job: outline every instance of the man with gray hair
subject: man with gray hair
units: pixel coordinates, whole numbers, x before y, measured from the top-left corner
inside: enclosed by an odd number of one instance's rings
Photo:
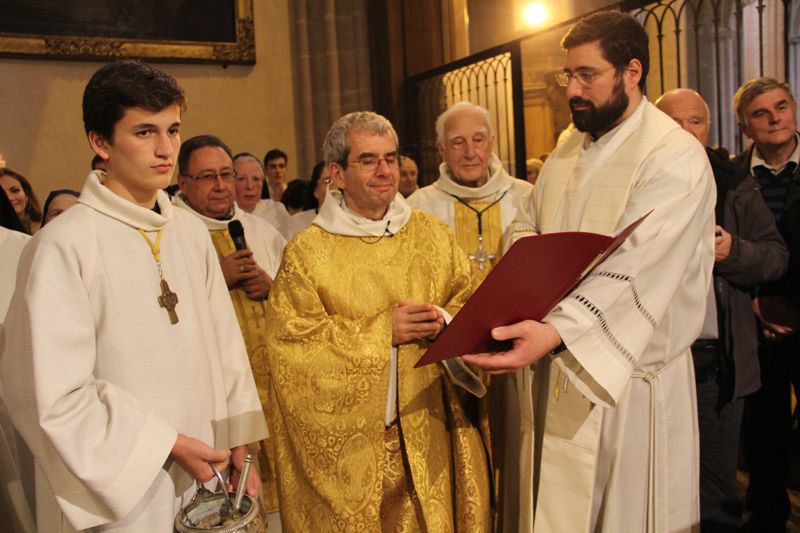
[[[443,161],[440,166],[440,176],[436,182],[419,190],[407,199],[411,206],[433,214],[449,225],[455,232],[458,243],[468,255],[472,263],[473,278],[479,281],[483,280],[499,256],[502,233],[516,216],[516,197],[532,192],[532,186],[525,181],[512,178],[506,171],[501,162],[493,153],[494,136],[489,110],[469,102],[460,102],[453,105],[439,116],[436,123],[437,140],[436,146]]]
[[[800,248],[800,166],[800,136],[797,131],[796,102],[789,85],[776,79],[763,77],[747,81],[734,96],[734,105],[740,129],[753,142],[734,162],[755,178],[790,252],[789,270],[781,280],[759,286],[754,305],[759,321],[759,358],[762,388],[745,400],[743,427],[743,443],[750,477],[745,506],[751,512],[750,525],[753,531],[783,531],[790,512],[790,506],[786,486],[789,474],[791,451],[791,381],[797,382],[799,340],[796,332],[800,325],[797,258]]]
[[[397,191],[399,175],[398,137],[386,118],[370,112],[353,112],[338,119],[329,130],[322,149],[335,190],[330,191],[311,227],[300,231],[286,247],[283,262],[270,294],[266,324],[269,383],[268,421],[276,442],[282,524],[291,531],[487,531],[491,530],[488,458],[479,426],[477,400],[486,392],[481,380],[459,360],[415,369],[413,365],[471,293],[470,267],[451,230],[434,216],[412,209]]]
[[[666,92],[654,104],[698,140],[706,148],[717,188],[715,252],[713,278],[700,337],[691,346],[697,390],[698,417],[700,436],[700,495],[701,529],[712,531],[737,531],[741,516],[741,506],[737,483],[738,445],[745,397],[759,389],[760,385],[757,345],[756,319],[752,304],[752,294],[758,284],[776,280],[786,271],[788,252],[753,178],[708,146],[710,119],[708,107],[701,95],[691,89],[681,88]]]

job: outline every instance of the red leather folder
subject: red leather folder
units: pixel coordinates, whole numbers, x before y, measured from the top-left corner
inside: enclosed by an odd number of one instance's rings
[[[491,338],[490,331],[495,327],[508,325],[528,319],[541,320],[597,266],[610,256],[649,214],[649,212],[613,236],[582,232],[563,232],[523,237],[514,243],[450,323],[415,365],[417,367],[462,355],[502,351],[510,348],[510,341],[501,343]]]

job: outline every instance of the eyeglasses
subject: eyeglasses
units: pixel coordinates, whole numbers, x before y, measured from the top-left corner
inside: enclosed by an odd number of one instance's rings
[[[235,177],[235,181],[238,183],[251,183],[257,185],[264,182],[264,177],[255,175],[251,176],[237,174]]]
[[[232,181],[235,177],[234,171],[229,169],[224,169],[224,170],[217,172],[210,171],[201,173],[195,176],[184,174],[184,177],[195,181],[209,183],[213,181],[218,177],[226,182]]]
[[[582,87],[590,87],[594,82],[596,78],[609,70],[616,68],[612,66],[598,71],[579,71],[574,73],[570,72],[564,72],[554,75],[555,79],[559,86],[563,87],[567,87],[572,79],[575,78]]]
[[[379,166],[381,161],[385,161],[390,168],[399,168],[399,155],[396,153],[385,154],[384,158],[370,155],[361,157],[355,160],[349,160],[348,163],[354,165],[361,170],[368,172],[376,170]]]

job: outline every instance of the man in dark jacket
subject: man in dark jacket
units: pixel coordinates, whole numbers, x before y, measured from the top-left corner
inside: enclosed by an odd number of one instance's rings
[[[691,347],[696,373],[701,464],[700,485],[702,529],[712,531],[737,531],[741,509],[736,487],[737,446],[742,417],[744,396],[758,390],[760,383],[757,350],[757,324],[752,302],[755,285],[779,278],[787,268],[788,252],[753,178],[713,150],[707,148],[717,188],[714,280],[701,336]],[[689,89],[676,89],[665,94],[656,102],[657,106],[698,139],[703,145],[707,145],[710,119],[707,105],[699,94]]]
[[[737,165],[754,177],[790,251],[790,264],[786,275],[776,282],[759,286],[756,311],[759,315],[759,356],[763,388],[746,399],[743,440],[750,479],[746,502],[751,514],[749,530],[763,532],[784,531],[790,508],[786,485],[789,473],[791,444],[791,380],[798,382],[800,337],[796,332],[800,325],[800,308],[798,304],[798,255],[800,251],[800,185],[800,147],[796,117],[796,102],[788,84],[771,78],[757,78],[744,84],[735,95],[734,104],[740,129],[753,143],[736,160]]]

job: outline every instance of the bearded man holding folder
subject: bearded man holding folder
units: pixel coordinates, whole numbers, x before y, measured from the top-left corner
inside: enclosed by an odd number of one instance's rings
[[[569,294],[541,321],[527,320],[491,331],[496,340],[514,340],[513,348],[505,352],[464,356],[465,360],[493,373],[512,373],[520,416],[507,440],[519,448],[506,454],[517,459],[504,494],[520,497],[505,504],[504,525],[507,531],[688,531],[699,522],[698,481],[698,439],[693,368],[689,348],[702,326],[714,256],[714,183],[708,161],[700,144],[642,96],[649,64],[648,36],[632,16],[612,11],[589,15],[570,30],[561,43],[567,53],[564,72],[556,77],[566,89],[576,130],[547,160],[524,219],[519,219],[511,228],[519,235],[565,231],[615,232],[653,210],[622,246]]]

